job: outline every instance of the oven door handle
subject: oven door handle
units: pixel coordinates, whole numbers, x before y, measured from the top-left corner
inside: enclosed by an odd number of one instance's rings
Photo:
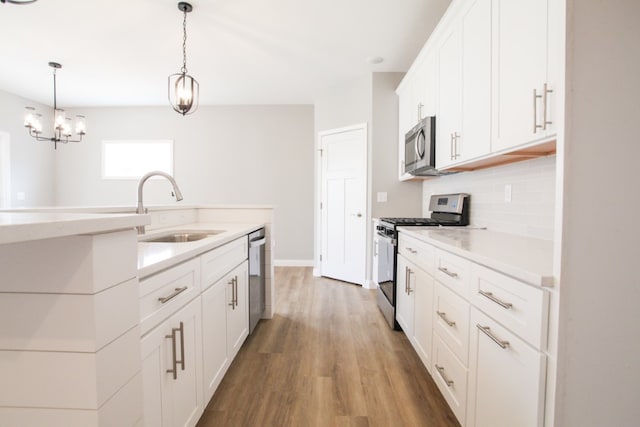
[[[388,236],[385,235],[378,232],[379,233],[376,233],[378,238],[388,244],[394,247],[398,246],[397,245],[397,240]]]

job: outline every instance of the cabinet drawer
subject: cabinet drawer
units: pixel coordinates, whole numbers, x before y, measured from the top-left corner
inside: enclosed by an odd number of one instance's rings
[[[482,266],[474,264],[472,268],[472,294],[471,301],[475,306],[513,332],[538,349],[546,349],[548,309],[548,294],[545,290],[531,286]]]
[[[469,310],[470,304],[440,283],[436,283],[433,315],[434,319],[435,330],[438,335],[450,348],[465,366],[468,366],[468,348],[469,326]]]
[[[435,278],[441,283],[447,286],[452,290],[460,295],[465,299],[469,299],[470,289],[470,282],[471,262],[465,259],[452,254],[448,252],[437,249],[435,256]]]
[[[539,352],[479,310],[472,308],[471,313],[472,332],[471,333],[469,379],[468,418],[467,426],[472,427],[490,426],[495,427],[542,427],[544,419],[544,404],[546,361],[544,354]]]
[[[248,258],[248,240],[247,235],[243,237],[210,251],[204,254],[200,257],[201,261],[202,281],[202,290],[205,290],[219,280],[226,274],[240,263]]]
[[[143,335],[195,297],[200,294],[200,259],[196,258],[142,280],[140,284],[140,316],[141,334]]]
[[[454,354],[440,338],[436,333],[434,336],[433,375],[434,380],[461,425],[464,426],[466,417],[467,385],[467,368],[461,364]]]
[[[398,240],[398,253],[404,256],[408,260],[412,262],[429,274],[433,276],[435,250],[433,246],[400,232]]]

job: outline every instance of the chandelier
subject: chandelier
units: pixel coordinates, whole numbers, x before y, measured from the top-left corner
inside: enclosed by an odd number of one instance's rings
[[[170,104],[175,111],[183,115],[192,114],[197,110],[199,99],[199,84],[193,77],[188,74],[186,59],[186,41],[187,37],[186,26],[187,13],[191,12],[193,8],[191,4],[184,2],[178,2],[178,9],[184,13],[183,26],[183,65],[179,73],[171,74],[168,79],[168,95]]]
[[[53,127],[54,135],[51,137],[45,137],[41,136],[43,130],[42,123],[42,114],[38,113],[34,107],[25,107],[25,111],[24,126],[28,129],[29,135],[39,141],[50,141],[54,142],[54,149],[57,149],[58,143],[79,142],[86,133],[86,126],[85,117],[80,115],[76,115],[76,121],[75,132],[80,138],[76,140],[69,139],[72,135],[72,119],[66,117],[64,110],[57,108],[56,89],[56,70],[62,68],[61,64],[54,62],[49,62],[48,65],[53,68],[53,86],[54,114]]]

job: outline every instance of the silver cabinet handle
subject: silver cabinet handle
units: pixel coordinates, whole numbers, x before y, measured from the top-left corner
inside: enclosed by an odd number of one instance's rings
[[[172,328],[172,331],[171,335],[166,335],[165,338],[170,338],[172,341],[172,369],[167,369],[166,372],[174,374],[172,379],[177,380],[177,365],[180,364],[182,370],[185,370],[185,365],[184,358],[185,360],[184,349],[184,325],[181,320],[179,328]],[[180,341],[181,357],[179,360],[177,357],[177,351],[176,334],[180,331]]]
[[[411,288],[410,284],[411,274],[413,274],[413,272],[409,267],[408,270],[407,287],[407,294],[410,295],[413,291]]]
[[[448,387],[449,387],[453,386],[454,382],[453,380],[449,380],[446,376],[444,367],[440,366],[438,366],[437,364],[435,365],[438,372],[441,377],[445,382]]]
[[[447,319],[446,314],[445,312],[436,311],[437,315],[449,326],[452,327],[456,325],[455,321],[451,321]]]
[[[409,275],[409,268],[407,267],[405,267],[405,293],[409,294],[408,293],[408,289]]]
[[[235,294],[236,290],[235,285],[235,278],[232,278],[228,283],[232,288],[232,292],[231,301],[228,305],[232,307],[233,310],[235,310]]]
[[[537,94],[537,91],[534,87],[533,92],[533,134],[537,133],[537,130],[543,128],[543,125],[539,125],[537,122],[537,103],[538,99],[543,97],[543,95],[541,95]]]
[[[159,301],[163,304],[169,301],[188,289],[188,287],[187,286],[179,288],[175,288],[173,293],[165,297],[159,297],[158,300]]]
[[[238,304],[238,276],[234,276],[233,279],[233,286],[234,286],[236,291],[234,292],[233,301],[233,302],[237,308]]]
[[[454,160],[455,159],[454,148],[454,133],[450,134],[450,160]]]
[[[453,145],[454,150],[453,159],[458,159],[456,158],[460,157],[459,148],[459,143],[460,135],[456,132],[454,132],[453,137],[454,144]]]
[[[443,267],[439,267],[438,270],[453,278],[457,278],[458,276],[458,274],[454,272],[449,271],[448,269]]]
[[[406,250],[413,254],[417,254],[417,251],[410,247],[405,248],[408,249]]]
[[[180,342],[181,356],[180,360],[176,360],[176,364],[180,363],[181,367],[181,370],[185,371],[185,357],[184,336],[184,325],[182,321],[181,320],[179,329],[178,330],[180,333]]]
[[[506,309],[510,309],[514,306],[513,305],[512,303],[508,303],[501,300],[494,296],[492,292],[490,292],[479,290],[478,293],[483,296],[494,302],[502,307]]]
[[[553,122],[547,120],[547,106],[548,94],[553,92],[553,90],[549,89],[548,90],[548,85],[546,82],[543,86],[543,114],[542,129],[545,130],[547,129],[547,125],[549,125],[553,124]]]
[[[505,341],[498,338],[490,331],[490,327],[486,327],[479,324],[476,324],[477,328],[484,333],[498,345],[502,348],[505,349],[509,346],[509,341]]]

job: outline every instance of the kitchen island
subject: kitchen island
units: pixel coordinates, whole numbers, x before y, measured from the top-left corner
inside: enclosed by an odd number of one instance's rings
[[[272,221],[250,221],[251,212],[240,215],[241,207],[225,210],[190,208],[186,211],[171,210],[154,212],[162,225],[154,224],[154,214],[67,212],[60,209],[0,213],[0,319],[5,326],[0,336],[0,425],[97,426],[131,426],[142,425],[146,397],[143,393],[144,375],[141,357],[141,292],[140,277],[152,278],[173,266],[194,263],[201,254],[214,252],[234,241],[246,241],[246,234],[265,225],[269,228]],[[215,229],[225,231],[196,242],[171,244],[139,242],[135,227],[150,224],[147,237],[166,228]],[[264,208],[258,215],[271,217],[272,209]],[[272,270],[269,252],[267,273]],[[269,309],[264,316],[271,316],[272,307],[269,302]],[[224,222],[225,215],[234,217],[228,222]],[[199,291],[192,302],[200,300]]]

